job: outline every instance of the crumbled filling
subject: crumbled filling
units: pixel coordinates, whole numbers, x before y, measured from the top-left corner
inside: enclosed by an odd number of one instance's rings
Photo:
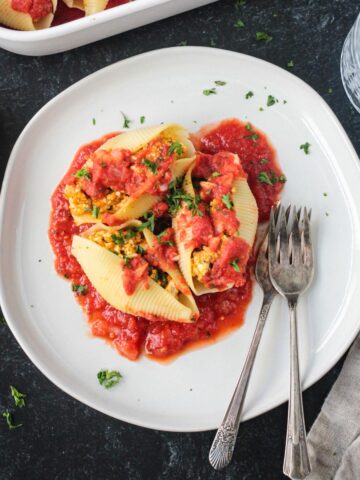
[[[201,282],[204,276],[208,273],[212,266],[215,262],[219,255],[218,253],[211,250],[208,246],[204,246],[201,250],[195,250],[192,255],[192,260],[191,264],[192,270],[192,276],[196,278]]]
[[[80,216],[88,213],[92,213],[96,212],[96,217],[106,213],[114,213],[119,207],[125,196],[124,194],[118,191],[112,191],[101,198],[97,199],[92,199],[82,190],[78,184],[76,185],[66,185],[64,192],[64,196],[68,199],[69,203],[70,211],[73,216]]]

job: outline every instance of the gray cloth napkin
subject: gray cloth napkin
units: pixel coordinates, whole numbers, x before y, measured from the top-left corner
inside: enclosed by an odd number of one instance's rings
[[[340,374],[328,396],[317,419],[308,434],[308,445],[312,472],[306,480],[360,480],[360,336],[358,336],[351,348]]]

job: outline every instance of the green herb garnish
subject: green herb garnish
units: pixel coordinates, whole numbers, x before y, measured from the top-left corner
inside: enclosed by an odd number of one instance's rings
[[[216,88],[212,88],[210,89],[205,89],[203,90],[203,94],[206,96],[211,96],[209,95],[217,94]]]
[[[2,414],[2,415],[5,419],[8,426],[9,430],[12,430],[22,426],[22,424],[20,424],[14,425],[11,413],[7,410],[5,410]]]
[[[92,118],[92,123],[95,127],[96,123],[96,119],[94,118]]]
[[[253,142],[256,142],[258,140],[259,136],[257,133],[253,133],[252,135],[247,135],[242,138],[248,138],[253,140]]]
[[[295,61],[292,60],[288,61],[287,66],[289,68],[293,68],[294,66],[294,62]]]
[[[324,192],[323,195],[325,197],[329,196],[328,195],[328,193]]]
[[[218,86],[225,86],[226,84],[226,82],[221,80],[216,80],[214,83]]]
[[[107,370],[102,370],[98,372],[97,376],[99,383],[107,389],[111,388],[119,383],[119,382],[122,377],[122,376],[119,371],[110,371],[106,369]]]
[[[234,259],[229,263],[235,271],[239,273],[241,272],[239,266],[237,262],[238,262],[238,259]]]
[[[250,131],[253,131],[252,126],[249,122],[245,125],[245,128]]]
[[[308,155],[310,152],[310,148],[311,144],[308,142],[307,142],[303,144],[298,147],[303,150],[306,155]]]
[[[137,232],[135,229],[129,228],[126,233],[125,235],[125,239],[129,240],[135,237]]]
[[[220,173],[216,171],[212,173],[211,176],[212,177],[217,177],[221,176],[221,173]]]
[[[235,7],[236,9],[240,9],[242,7],[246,4],[246,0],[236,0],[235,3]]]
[[[80,169],[75,173],[74,172],[74,176],[78,178],[84,178],[82,177],[89,179],[87,180],[91,180],[91,176],[89,171],[85,168],[84,167]]]
[[[333,92],[333,89],[330,87],[329,87],[327,92],[330,94],[334,93]]]
[[[131,120],[122,112],[121,111],[123,118],[123,128],[128,128],[126,129],[130,128],[130,126]]]
[[[144,255],[145,253],[145,249],[140,245],[136,245],[135,249],[137,254]]]
[[[263,171],[262,171],[258,173],[258,180],[260,183],[264,183],[270,185],[272,185],[272,183],[267,173]]]
[[[147,159],[143,159],[142,163],[155,175],[157,171],[158,167],[158,164],[155,162],[151,161]]]
[[[270,176],[270,178],[268,173],[264,171],[259,172],[258,176],[258,180],[260,183],[264,183],[272,186],[279,182],[281,183],[285,183],[287,179],[284,175],[277,176],[273,170],[269,170]]]
[[[125,266],[129,268],[130,266],[131,268],[131,263],[132,257],[131,257],[127,255],[123,255],[123,257],[122,257],[124,261]]]
[[[118,235],[114,234],[111,237],[113,241],[116,245],[124,245],[125,242],[123,233],[122,231],[118,231]]]
[[[25,399],[26,395],[18,391],[15,386],[10,385],[10,391],[15,403],[15,406],[21,408],[25,406]]]
[[[269,107],[273,105],[277,102],[277,100],[273,95],[269,95],[267,98],[267,106]]]
[[[237,28],[241,28],[245,27],[245,26],[244,22],[240,19],[239,19],[234,23],[234,27]]]
[[[95,206],[93,206],[92,213],[93,217],[97,219],[99,217],[100,209],[99,207]]]
[[[265,158],[264,158],[260,160],[260,164],[264,164],[269,162],[269,160]]]
[[[144,124],[145,122],[145,116],[141,116],[140,119],[140,124]]]
[[[143,222],[141,226],[137,227],[138,232],[139,231],[143,231],[146,227],[147,228],[153,232],[155,227],[155,217],[153,213],[152,212],[148,212],[148,213],[144,215],[145,222]]]
[[[168,150],[168,155],[170,155],[174,153],[174,152],[179,156],[181,156],[183,153],[183,148],[180,142],[176,141],[170,145],[170,146]]]
[[[269,43],[271,40],[272,42],[273,37],[266,33],[267,32],[262,32],[258,31],[257,33],[256,31],[256,40],[259,41],[266,41],[264,42]]]
[[[72,291],[78,293],[76,294],[81,295],[85,296],[88,292],[88,286],[79,284],[72,283]]]
[[[233,204],[230,198],[230,195],[228,194],[222,196],[222,201],[227,208],[230,209],[233,207]]]
[[[172,241],[162,241],[158,243],[161,245],[173,247],[174,245]]]
[[[245,95],[245,99],[249,99],[253,97],[254,95],[255,94],[251,91],[248,91]]]

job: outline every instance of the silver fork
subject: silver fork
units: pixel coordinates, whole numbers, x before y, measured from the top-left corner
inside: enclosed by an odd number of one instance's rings
[[[263,301],[258,320],[248,354],[235,390],[221,425],[217,431],[209,453],[209,461],[214,469],[220,470],[228,465],[232,458],[240,422],[242,410],[252,369],[265,323],[273,300],[277,292],[272,285],[269,275],[268,264],[268,236],[267,234],[258,252],[255,273],[257,281],[263,291]]]
[[[285,207],[281,207],[277,216],[273,210],[270,217],[269,238],[269,272],[272,283],[277,290],[288,302],[290,317],[290,390],[288,413],[288,420],[283,470],[284,474],[293,479],[304,479],[310,472],[310,464],[308,455],[299,368],[297,329],[297,319],[296,310],[299,296],[308,288],[312,280],[314,272],[313,254],[310,233],[310,215],[305,207],[302,215],[300,209],[293,208],[292,221],[286,217]]]

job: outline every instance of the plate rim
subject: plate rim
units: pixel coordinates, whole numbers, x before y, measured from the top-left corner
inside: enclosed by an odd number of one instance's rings
[[[67,95],[80,86],[99,74],[103,74],[117,68],[118,65],[140,60],[144,57],[149,57],[186,50],[190,53],[203,52],[232,56],[266,66],[281,72],[304,88],[311,91],[317,98],[325,109],[327,115],[333,122],[346,145],[360,173],[359,157],[344,128],[333,111],[320,94],[304,81],[290,72],[272,63],[254,56],[228,50],[209,47],[179,46],[158,49],[139,54],[116,62],[93,72],[62,91],[40,108],[25,126],[12,148],[6,168],[1,189],[0,202],[0,225],[3,225],[6,199],[8,187],[17,156],[17,151],[20,147],[23,139],[32,126],[41,115],[54,104],[62,100],[62,97]],[[73,398],[97,411],[124,422],[145,428],[163,431],[176,432],[192,432],[209,431],[215,429],[216,425],[205,427],[175,427],[171,425],[158,425],[150,420],[140,421],[131,414],[125,416],[115,415],[105,406],[100,407],[94,404],[91,399],[86,399],[61,381],[56,373],[51,372],[46,363],[41,361],[37,354],[18,329],[8,306],[4,287],[5,273],[0,263],[0,304],[6,320],[7,325],[18,343],[30,360],[49,381]],[[302,387],[303,391],[316,383],[333,367],[349,348],[360,329],[360,322],[353,330],[347,341],[329,361],[326,367],[322,368],[316,376],[304,382]],[[287,397],[276,396],[268,407],[255,414],[246,415],[244,421],[257,417],[287,402]],[[0,240],[5,233],[1,232]],[[226,408],[224,404],[224,415]]]

